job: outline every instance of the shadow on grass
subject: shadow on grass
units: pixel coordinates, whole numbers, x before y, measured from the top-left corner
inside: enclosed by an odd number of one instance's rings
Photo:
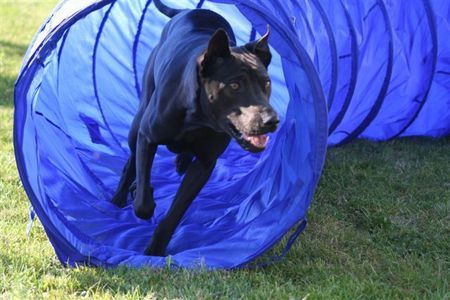
[[[13,107],[13,99],[14,87],[16,76],[6,74],[2,71],[0,74],[0,107]],[[28,47],[27,45],[14,43],[4,40],[0,40],[0,51],[4,56],[3,58],[6,60],[14,60],[21,59],[24,55]],[[10,66],[6,65],[7,70],[11,73]]]
[[[0,107],[4,107],[11,108],[13,107],[14,99],[13,97],[14,93],[14,87],[16,78],[12,76],[4,75],[6,74],[1,74],[0,77]]]
[[[8,41],[2,40],[0,40],[0,48],[8,54],[13,54],[17,56],[22,57],[25,53],[28,48],[28,46],[27,45],[14,43]]]

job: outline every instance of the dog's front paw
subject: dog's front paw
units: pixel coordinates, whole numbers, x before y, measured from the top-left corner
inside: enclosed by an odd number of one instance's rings
[[[147,205],[137,206],[135,205],[134,211],[136,216],[141,219],[147,220],[151,218],[153,216],[154,212],[156,206],[154,202],[151,203]]]
[[[140,193],[136,193],[136,197],[134,200],[134,207],[135,215],[140,218],[143,219],[149,219],[153,216],[156,205],[154,201],[153,194],[153,190],[151,187],[147,187],[144,193],[138,194]]]
[[[151,242],[149,247],[145,250],[144,254],[150,256],[165,256],[165,252],[167,243],[165,241],[164,243],[164,238],[162,239],[156,237],[154,232],[154,235]]]
[[[158,256],[163,257],[165,256],[165,252],[164,249],[154,249],[150,247],[149,247],[145,250],[144,254],[148,256]]]
[[[153,235],[150,244],[146,250],[145,251],[145,255],[156,256],[165,256],[166,248],[169,243],[171,236],[167,230],[165,222],[165,220],[162,220],[157,227],[153,233]]]

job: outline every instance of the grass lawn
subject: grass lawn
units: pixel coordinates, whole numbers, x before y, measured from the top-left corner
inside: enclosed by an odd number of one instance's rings
[[[89,298],[214,298],[325,299],[384,298],[449,299],[450,211],[450,140],[409,139],[377,144],[359,141],[341,148],[329,150],[325,169],[309,213],[309,225],[285,259],[279,263],[266,268],[233,271],[197,272],[142,269],[134,270],[123,268],[109,270],[90,268],[65,269],[59,263],[41,225],[37,221],[29,237],[25,233],[29,203],[17,174],[12,143],[13,87],[23,56],[32,37],[54,5],[55,1],[20,1],[0,0],[0,254],[0,298]]]

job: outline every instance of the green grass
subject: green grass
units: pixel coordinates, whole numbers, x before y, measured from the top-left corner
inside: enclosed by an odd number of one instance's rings
[[[409,139],[377,144],[361,141],[329,151],[325,169],[309,213],[309,225],[292,250],[282,262],[263,269],[207,272],[197,272],[142,269],[136,270],[121,268],[109,270],[83,267],[65,270],[59,263],[41,225],[36,223],[29,238],[26,234],[28,203],[16,170],[12,144],[13,86],[23,55],[33,35],[54,5],[54,1],[15,1],[0,0],[0,163],[1,167],[0,178],[0,298],[106,298],[215,298],[324,299],[385,298],[449,299],[450,207],[450,140]]]

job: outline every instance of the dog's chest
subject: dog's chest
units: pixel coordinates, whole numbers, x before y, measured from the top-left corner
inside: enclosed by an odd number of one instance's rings
[[[183,132],[183,134],[178,136],[174,140],[167,144],[167,148],[171,151],[175,153],[188,152],[193,152],[194,148],[198,145],[205,144],[210,139],[213,134],[209,128],[198,128],[187,131]]]
[[[195,154],[201,153],[217,146],[217,140],[224,140],[229,139],[227,135],[223,133],[219,133],[209,128],[198,128],[186,132],[181,136],[167,144],[167,148],[172,152],[176,153],[180,153],[187,152]]]

